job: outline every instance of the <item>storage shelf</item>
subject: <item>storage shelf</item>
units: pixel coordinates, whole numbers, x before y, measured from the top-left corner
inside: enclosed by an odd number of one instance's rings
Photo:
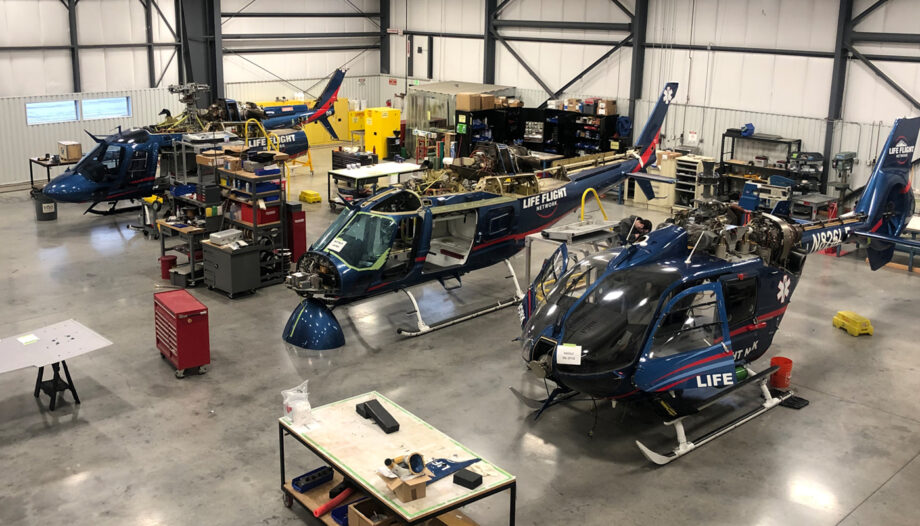
[[[226,219],[232,223],[238,224],[250,229],[261,228],[267,228],[280,225],[281,223],[280,221],[276,221],[265,223],[260,223],[254,226],[253,223],[238,219],[232,219],[226,216]]]
[[[234,188],[229,186],[223,185],[219,185],[220,187],[234,192],[243,193],[251,196],[255,198],[259,198],[268,197],[279,195],[279,197],[282,193],[281,189],[264,192],[254,193],[238,188]]]
[[[251,205],[254,203],[250,200],[245,200],[241,199],[231,196],[228,196],[224,199],[244,204]],[[279,198],[279,200],[263,201],[266,206],[280,206],[281,202]]]
[[[336,472],[334,472],[333,478],[330,482],[320,485],[305,492],[301,493],[294,489],[291,480],[285,483],[284,488],[292,497],[311,512],[323,505],[329,500],[328,495],[330,490],[343,481],[343,476]],[[365,498],[366,494],[360,491],[356,491],[355,493],[343,502],[343,505],[352,503],[358,500]],[[338,526],[329,513],[318,519],[325,524],[332,526]]]

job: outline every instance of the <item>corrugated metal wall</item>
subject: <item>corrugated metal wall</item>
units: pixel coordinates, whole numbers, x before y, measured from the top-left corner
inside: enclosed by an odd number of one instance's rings
[[[290,99],[300,98],[302,92],[308,90],[318,97],[328,81],[320,78],[312,79],[296,79],[285,81],[260,81],[225,83],[225,96],[243,102],[272,101],[279,97],[286,97]],[[378,75],[358,76],[347,74],[339,91],[339,97],[357,100],[365,100],[369,106],[376,106],[380,104],[380,84]]]
[[[31,97],[18,97],[0,98],[0,115],[4,116],[0,123],[0,171],[0,185],[29,182],[29,157],[41,156],[47,153],[57,154],[57,140],[75,140],[82,142],[84,154],[95,144],[83,129],[98,135],[108,135],[120,126],[126,129],[155,123],[162,119],[158,114],[163,108],[168,108],[175,114],[183,109],[175,95],[171,94],[165,89],[142,89],[132,90]],[[26,103],[47,101],[76,100],[121,96],[131,97],[132,112],[131,117],[125,118],[82,120],[72,122],[32,125],[26,124]],[[36,166],[35,175],[44,177],[44,170]],[[52,173],[61,173],[60,168]]]

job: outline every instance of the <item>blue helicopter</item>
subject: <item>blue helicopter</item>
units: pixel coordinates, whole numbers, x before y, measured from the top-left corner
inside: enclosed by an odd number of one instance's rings
[[[570,269],[565,244],[547,260],[528,291],[522,326],[523,357],[531,371],[557,385],[539,411],[579,393],[615,401],[643,401],[650,404],[677,432],[678,446],[666,455],[659,454],[636,441],[644,456],[658,464],[665,464],[790,399],[792,392],[770,392],[766,383],[775,366],[756,374],[749,366],[768,350],[796,287],[808,254],[837,246],[854,236],[867,239],[869,266],[875,271],[893,258],[894,242],[920,247],[918,243],[898,238],[914,211],[914,198],[910,190],[909,170],[920,127],[920,118],[897,120],[856,209],[836,219],[800,222],[774,213],[753,212],[748,222],[742,209],[713,201],[700,203],[696,209],[682,213],[635,242],[583,258]],[[758,408],[694,440],[688,440],[681,421],[744,385],[759,383],[764,400]]]
[[[644,129],[635,143],[636,149],[609,164],[568,173],[564,171],[494,175],[480,178],[469,191],[427,197],[403,186],[393,186],[349,206],[298,261],[296,271],[286,278],[288,286],[305,298],[290,316],[283,333],[285,341],[299,347],[319,350],[344,346],[344,335],[330,308],[385,293],[401,291],[407,294],[415,308],[419,324],[419,331],[400,329],[401,334],[417,335],[515,304],[524,295],[518,286],[516,296],[483,310],[430,326],[425,323],[409,287],[436,280],[447,288],[446,280],[455,280],[459,285],[460,275],[505,261],[514,278],[514,270],[507,260],[524,248],[524,238],[553,224],[577,207],[586,189],[606,189],[633,177],[648,196],[653,195],[650,181],[661,179],[638,171],[654,162],[662,124],[678,86],[673,82],[665,86]]]
[[[77,203],[91,203],[86,212],[104,215],[136,209],[131,208],[116,209],[117,202],[123,200],[135,200],[156,194],[168,188],[168,176],[158,176],[159,153],[173,149],[176,142],[188,137],[185,133],[164,131],[165,127],[155,126],[150,129],[121,130],[104,138],[99,138],[87,132],[97,145],[76,164],[52,180],[43,190],[44,195],[58,202]],[[279,150],[294,159],[307,153],[310,145],[302,126],[318,120],[335,139],[336,133],[327,119],[334,114],[334,104],[345,73],[345,69],[338,69],[333,75],[320,97],[311,109],[303,105],[286,106],[265,109],[259,120],[266,129],[274,130],[279,139]],[[248,138],[247,151],[258,151],[268,148],[266,136]],[[212,108],[202,114],[218,118],[228,117],[222,112],[215,113]],[[111,206],[105,211],[95,210],[96,205],[106,202]],[[224,121],[205,119],[210,125]],[[231,118],[240,119],[237,109]],[[301,126],[296,129],[281,126]]]

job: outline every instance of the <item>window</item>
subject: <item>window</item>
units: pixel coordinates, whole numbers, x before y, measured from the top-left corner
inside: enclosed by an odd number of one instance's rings
[[[390,249],[396,229],[396,223],[390,217],[365,213],[358,213],[355,217],[326,247],[326,251],[330,251],[338,256],[344,262],[351,267],[360,270],[380,268],[385,261]]]
[[[27,124],[32,125],[75,121],[78,120],[77,102],[73,100],[58,101],[26,103],[26,110]]]
[[[131,106],[130,97],[117,97],[111,98],[88,99],[82,100],[82,114],[84,120],[127,117],[131,117]]]
[[[721,319],[718,311],[716,294],[711,290],[705,290],[683,297],[676,303],[661,318],[654,336],[651,358],[661,358],[684,352],[708,348],[722,340]]]
[[[729,327],[733,328],[747,323],[753,318],[757,301],[757,279],[752,277],[746,279],[726,281],[724,285],[725,298]]]

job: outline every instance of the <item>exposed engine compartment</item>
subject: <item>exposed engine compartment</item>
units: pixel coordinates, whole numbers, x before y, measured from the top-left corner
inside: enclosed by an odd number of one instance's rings
[[[322,296],[333,293],[339,289],[339,274],[334,264],[327,256],[314,252],[305,252],[298,261],[296,271],[286,277],[285,284],[300,295],[306,297]]]
[[[709,253],[718,258],[727,259],[732,258],[759,257],[768,265],[782,267],[797,274],[801,269],[805,254],[799,247],[802,234],[802,227],[785,219],[770,214],[758,212],[747,212],[736,205],[712,200],[699,202],[697,208],[676,213],[672,221],[689,232],[689,245],[694,253]],[[750,213],[750,219],[745,223],[745,216]]]

